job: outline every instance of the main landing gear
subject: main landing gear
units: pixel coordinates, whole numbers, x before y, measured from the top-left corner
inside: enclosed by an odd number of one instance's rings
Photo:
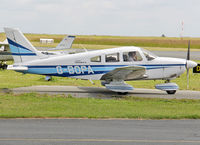
[[[126,83],[123,81],[113,81],[109,83],[103,83],[107,89],[118,93],[120,95],[127,95],[128,93],[129,92],[133,90],[134,88],[130,85]]]
[[[47,81],[51,81],[52,79],[52,77],[50,76],[46,76],[45,79]]]
[[[129,93],[127,92],[117,92],[118,95],[127,95]]]
[[[176,90],[170,90],[166,91],[168,94],[175,94],[176,92]]]

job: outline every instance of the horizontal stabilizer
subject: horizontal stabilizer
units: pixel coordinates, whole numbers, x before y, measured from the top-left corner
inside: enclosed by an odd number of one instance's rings
[[[7,69],[9,70],[22,71],[28,70],[28,67],[22,66],[20,66],[8,65]]]

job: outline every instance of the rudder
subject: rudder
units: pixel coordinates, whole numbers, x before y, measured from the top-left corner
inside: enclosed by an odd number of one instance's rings
[[[6,35],[10,48],[15,63],[21,63],[34,60],[37,59],[39,59],[42,54],[36,50],[36,49],[28,40],[19,29],[9,28],[4,28]]]

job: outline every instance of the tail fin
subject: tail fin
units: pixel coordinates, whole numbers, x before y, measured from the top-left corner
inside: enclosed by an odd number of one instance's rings
[[[71,48],[73,42],[75,38],[75,36],[66,36],[57,46],[55,49],[64,49]]]
[[[40,58],[42,54],[36,50],[36,49],[28,40],[19,29],[9,28],[4,28],[10,48],[11,52],[13,56],[15,64],[16,63],[21,63],[34,60]]]

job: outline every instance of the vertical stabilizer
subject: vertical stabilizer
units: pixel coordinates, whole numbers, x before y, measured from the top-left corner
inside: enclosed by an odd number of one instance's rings
[[[16,63],[21,63],[34,60],[39,58],[42,57],[42,54],[38,51],[37,50],[28,40],[19,29],[11,28],[4,28],[10,48],[11,52],[13,56],[15,64]]]
[[[71,48],[73,42],[75,38],[75,36],[66,36],[57,46],[55,49],[64,49]]]

